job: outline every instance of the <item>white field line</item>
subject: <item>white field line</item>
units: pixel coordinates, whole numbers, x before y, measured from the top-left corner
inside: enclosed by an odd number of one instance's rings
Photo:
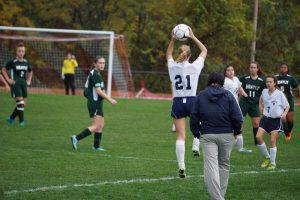
[[[21,190],[15,190],[5,191],[4,194],[7,195],[14,195],[20,193],[42,192],[46,191],[57,190],[62,190],[67,188],[78,187],[91,187],[105,185],[129,184],[132,183],[148,183],[175,180],[180,178],[177,177],[163,177],[159,178],[150,178],[138,179],[122,180],[110,181],[106,181],[95,183],[77,183],[70,185],[62,185],[46,186]],[[281,170],[269,171],[252,171],[236,172],[230,173],[230,176],[240,175],[259,174],[264,174],[281,173],[296,172],[300,172],[300,169],[279,169]],[[193,175],[185,177],[188,179],[190,178],[201,177],[201,178],[205,175]]]

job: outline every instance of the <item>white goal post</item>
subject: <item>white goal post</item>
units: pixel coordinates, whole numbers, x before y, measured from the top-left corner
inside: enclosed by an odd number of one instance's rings
[[[79,34],[98,35],[104,35],[109,38],[109,46],[108,65],[107,84],[107,95],[111,97],[112,84],[113,64],[113,59],[114,43],[114,39],[115,35],[113,31],[102,31],[82,30],[62,29],[38,28],[18,27],[3,26],[0,26],[0,30],[7,31],[12,31],[37,32],[56,33],[60,33]]]

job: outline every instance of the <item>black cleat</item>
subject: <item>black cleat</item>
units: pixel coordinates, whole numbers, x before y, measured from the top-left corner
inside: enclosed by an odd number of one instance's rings
[[[200,156],[200,152],[198,151],[193,150],[195,151],[193,151],[194,157],[199,157]]]
[[[179,177],[181,178],[185,178],[186,176],[185,170],[181,169],[179,169]]]

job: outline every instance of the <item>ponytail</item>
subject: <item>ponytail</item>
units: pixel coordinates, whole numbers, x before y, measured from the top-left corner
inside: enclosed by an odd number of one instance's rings
[[[178,62],[179,63],[189,59],[189,58],[191,55],[191,51],[189,46],[187,45],[181,45],[178,49],[178,54],[179,54],[176,60],[176,62]]]

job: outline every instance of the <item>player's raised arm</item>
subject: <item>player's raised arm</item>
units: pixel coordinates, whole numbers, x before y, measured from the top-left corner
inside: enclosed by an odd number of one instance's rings
[[[203,57],[205,59],[207,55],[207,50],[203,43],[198,40],[198,39],[193,33],[192,29],[189,27],[189,35],[188,37],[193,40],[201,51],[200,55],[199,56]]]
[[[171,33],[171,39],[166,52],[166,56],[167,62],[169,59],[173,59],[173,55],[172,57],[174,46],[175,38],[173,37],[173,33]]]

